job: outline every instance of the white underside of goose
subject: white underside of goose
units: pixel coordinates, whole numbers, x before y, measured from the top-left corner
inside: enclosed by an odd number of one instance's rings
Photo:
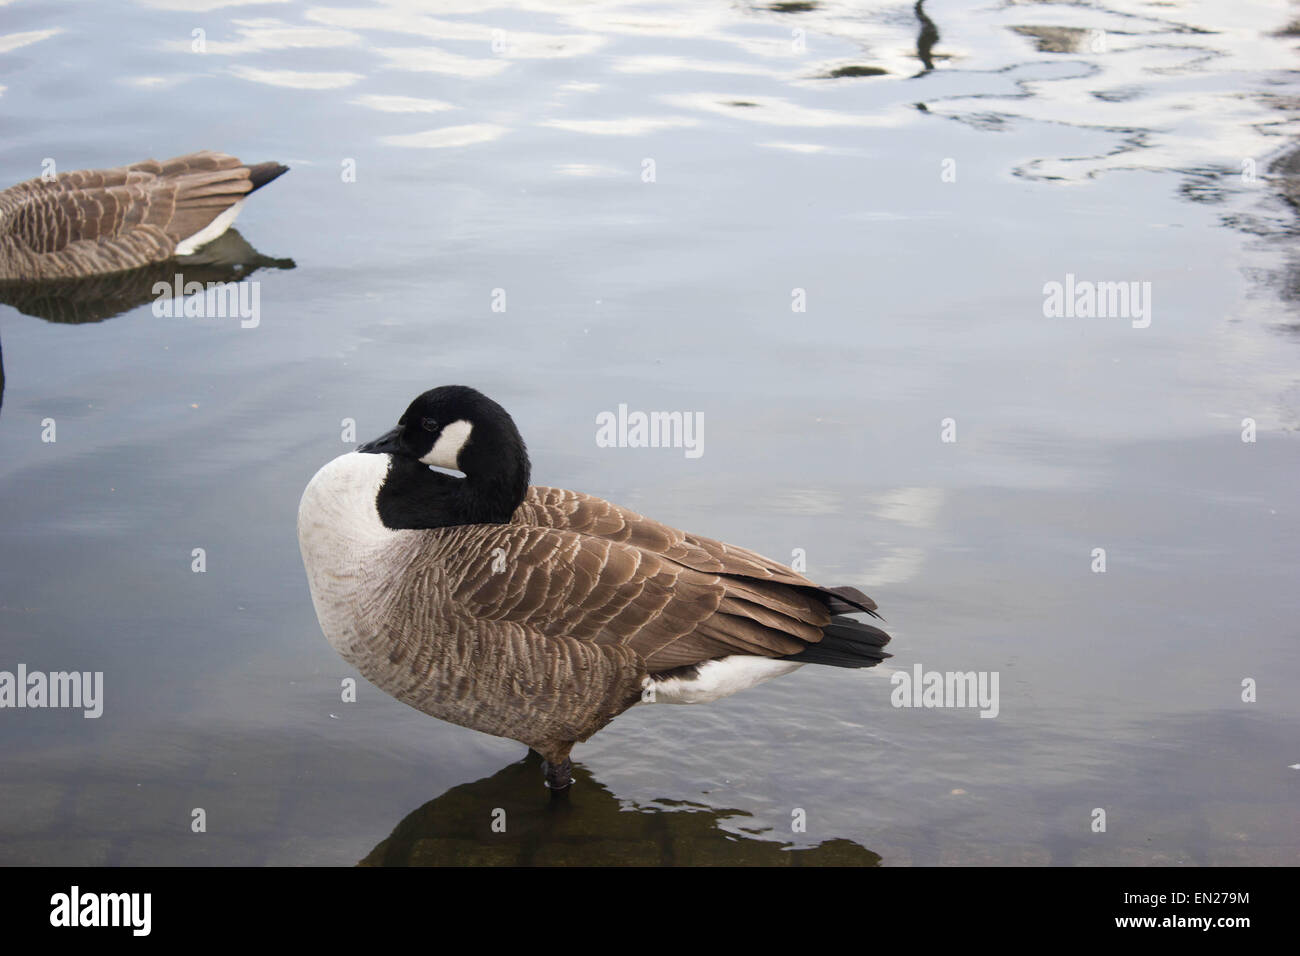
[[[695,704],[711,702],[747,689],[765,681],[790,673],[804,665],[796,662],[752,655],[734,655],[697,664],[697,673],[691,677],[646,678],[643,687],[652,692],[643,695],[643,703]]]
[[[197,233],[179,242],[174,253],[178,256],[184,256],[193,254],[225,233],[235,221],[246,200],[240,199],[221,213],[210,223]]]

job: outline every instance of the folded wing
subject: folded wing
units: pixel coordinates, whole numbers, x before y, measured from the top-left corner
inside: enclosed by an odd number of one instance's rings
[[[254,189],[286,170],[275,163],[245,165],[233,156],[205,150],[163,162],[151,160],[106,170],[85,170],[63,173],[51,180],[33,179],[0,193],[0,242],[5,246],[0,257],[0,278],[70,278],[130,269],[171,258],[179,243],[200,233]]]
[[[776,657],[795,655],[821,643],[835,612],[875,609],[867,597],[849,589],[856,598],[823,589],[792,570],[747,550],[693,536],[596,498],[556,489],[533,488],[511,524],[468,526],[454,531],[457,578],[451,582],[453,599],[478,619],[515,621],[540,634],[622,646],[637,652],[652,673],[736,654]]]

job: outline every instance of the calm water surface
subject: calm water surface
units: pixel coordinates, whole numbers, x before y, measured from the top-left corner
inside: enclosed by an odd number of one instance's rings
[[[104,671],[104,716],[53,710],[0,711],[0,863],[320,864],[477,862],[1283,864],[1300,861],[1300,589],[1300,270],[1297,266],[1298,8],[1281,2],[913,3],[328,3],[152,0],[96,4],[0,0],[0,184],[37,176],[48,157],[63,171],[212,148],[293,168],[248,204],[239,229],[259,259],[260,322],[156,316],[139,289],[81,290],[73,302],[9,298],[0,307],[0,669]],[[535,481],[597,493],[666,521],[788,560],[801,548],[814,579],[865,588],[888,618],[897,668],[998,672],[1001,713],[891,708],[890,672],[812,668],[707,708],[636,708],[577,750],[580,777],[568,812],[552,812],[522,746],[434,721],[361,684],[356,704],[339,700],[348,669],[318,633],[293,525],[300,491],[319,465],[345,450],[342,420],[354,418],[361,441],[387,429],[415,393],[446,382],[476,385],[512,410],[533,452]],[[705,451],[597,448],[595,415],[618,407],[703,412]],[[1151,321],[1043,317],[1044,285],[1067,278],[1150,283]],[[498,805],[515,821],[507,836],[488,829]],[[207,811],[207,833],[189,832],[195,807]]]

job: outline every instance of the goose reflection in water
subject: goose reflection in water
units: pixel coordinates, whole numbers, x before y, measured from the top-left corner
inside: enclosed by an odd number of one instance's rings
[[[162,283],[171,288],[179,274],[185,284],[198,283],[206,288],[212,285],[242,282],[261,269],[289,270],[295,268],[294,259],[265,256],[254,249],[237,230],[232,228],[194,254],[126,271],[73,279],[33,281],[0,281],[0,301],[24,314],[60,324],[84,324],[104,321],[159,299],[156,287]],[[3,403],[5,383],[3,354],[0,350],[0,407]]]
[[[526,757],[483,779],[454,787],[408,814],[358,865],[368,866],[509,865],[721,865],[878,866],[882,857],[846,838],[831,839],[807,848],[745,834],[763,832],[757,822],[747,828],[745,811],[719,809],[692,802],[663,800],[640,806],[618,798],[577,763],[571,772],[578,785],[542,798],[534,787],[543,767],[540,756],[530,751]]]
[[[100,322],[157,299],[156,284],[173,284],[178,274],[186,284],[197,282],[202,284],[238,282],[248,278],[260,269],[291,269],[295,267],[293,259],[264,256],[256,250],[233,228],[194,254],[126,271],[74,279],[0,282],[0,302],[12,306],[24,314],[63,324],[78,324]]]

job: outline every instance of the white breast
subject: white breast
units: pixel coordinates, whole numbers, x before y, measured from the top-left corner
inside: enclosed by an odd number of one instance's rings
[[[659,680],[646,677],[646,689],[652,689],[653,693],[643,695],[643,702],[683,704],[708,703],[749,688],[770,679],[788,674],[803,665],[797,662],[749,655],[735,655],[699,664],[697,676],[687,678],[671,677]]]
[[[395,531],[384,526],[377,511],[377,496],[391,463],[388,454],[351,453],[338,457],[320,469],[306,487],[299,505],[298,532],[300,547],[316,613],[326,638],[342,652],[357,637],[360,609],[370,602],[368,571],[382,568],[382,555],[409,532]]]
[[[323,466],[313,477],[304,491],[299,508],[298,527],[300,540],[305,552],[309,547],[314,552],[328,551],[340,539],[359,541],[381,540],[396,533],[384,526],[378,513],[377,500],[378,493],[387,475],[391,459],[389,455],[353,452],[338,457]]]

